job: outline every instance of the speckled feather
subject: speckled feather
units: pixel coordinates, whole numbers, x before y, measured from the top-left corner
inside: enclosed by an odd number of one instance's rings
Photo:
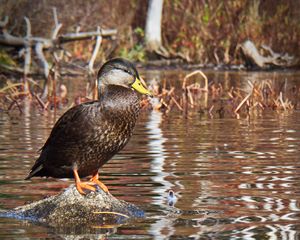
[[[114,155],[125,146],[132,134],[140,109],[140,104],[139,95],[134,91],[129,88],[115,85],[109,85],[100,100],[86,103],[76,106],[68,110],[57,122],[44,146],[42,147],[40,156],[32,168],[30,173],[26,179],[36,176],[49,176],[57,178],[73,177],[72,170],[75,164],[81,177],[87,176],[93,174]]]

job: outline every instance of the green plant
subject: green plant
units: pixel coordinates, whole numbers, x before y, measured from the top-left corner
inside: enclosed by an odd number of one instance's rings
[[[17,64],[11,56],[6,52],[4,50],[0,50],[0,64],[3,64],[11,66],[17,66]]]
[[[129,49],[126,47],[121,48],[119,55],[122,57],[126,58],[130,60],[135,61],[145,62],[146,60],[146,55],[144,46],[141,44],[135,44],[133,48]]]
[[[144,29],[140,28],[142,27],[138,27],[134,29],[134,33],[138,36],[140,37],[144,37],[145,33],[144,35]]]

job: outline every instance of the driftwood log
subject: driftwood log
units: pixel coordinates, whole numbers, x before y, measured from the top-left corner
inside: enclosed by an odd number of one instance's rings
[[[23,72],[25,76],[30,72],[31,61],[32,57],[31,56],[34,52],[36,56],[38,64],[43,68],[44,76],[47,79],[49,75],[50,68],[45,56],[45,51],[50,49],[53,54],[55,58],[56,55],[54,50],[61,49],[61,45],[72,41],[76,41],[96,38],[96,42],[94,51],[90,60],[87,70],[91,73],[93,73],[93,67],[97,52],[99,51],[100,45],[102,38],[114,38],[117,33],[117,29],[101,29],[98,26],[96,31],[86,32],[79,32],[79,28],[75,33],[58,34],[62,27],[62,24],[58,20],[56,10],[56,8],[53,8],[53,13],[55,25],[50,38],[37,37],[31,36],[31,25],[30,21],[26,16],[24,18],[26,25],[26,36],[22,37],[11,35],[6,28],[8,21],[8,17],[5,17],[3,21],[0,21],[0,45],[22,49],[20,52],[23,52],[24,56],[24,70]],[[1,67],[7,70],[13,70],[13,68],[1,65]]]
[[[39,43],[43,44],[43,49],[49,49],[61,44],[73,41],[90,39],[94,37],[101,36],[105,38],[106,37],[110,37],[116,35],[117,31],[118,30],[112,29],[103,29],[99,32],[100,31],[88,32],[83,32],[63,34],[50,39],[49,38],[33,37],[28,38],[24,37],[19,37],[11,35],[8,31],[4,29],[0,35],[0,44],[3,45],[17,47],[24,47],[28,43],[31,47],[35,46]]]
[[[45,199],[22,206],[16,208],[12,210],[4,211],[0,211],[0,217],[5,218],[12,218],[22,220],[26,220],[37,224],[41,224],[49,227],[58,228],[72,228],[76,229],[80,228],[87,229],[95,227],[99,227],[105,225],[115,225],[124,223],[134,219],[143,218],[144,214],[143,210],[132,204],[117,199],[110,194],[108,194],[101,190],[95,192],[91,192],[84,196],[77,191],[74,185],[72,185],[58,195],[49,197]]]
[[[262,51],[259,51],[253,42],[249,40],[248,39],[237,47],[240,48],[242,52],[242,55],[247,65],[254,66],[264,69],[272,68],[276,67],[287,68],[297,66],[298,62],[298,59],[286,53],[284,54],[277,53],[272,50],[269,46],[264,45],[260,46]]]

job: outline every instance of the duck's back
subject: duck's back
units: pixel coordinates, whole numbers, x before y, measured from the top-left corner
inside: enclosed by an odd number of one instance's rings
[[[28,178],[35,176],[48,176],[60,178],[69,177],[73,177],[72,168],[76,165],[80,176],[85,176],[93,174],[115,154],[125,146],[132,134],[135,123],[139,113],[140,103],[137,93],[130,89],[119,86],[112,85],[107,87],[104,95],[97,101],[82,104],[69,109],[57,122],[53,128],[50,136],[41,150],[41,155],[34,165]]]

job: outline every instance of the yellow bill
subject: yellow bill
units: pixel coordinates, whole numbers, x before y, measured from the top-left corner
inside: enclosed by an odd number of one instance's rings
[[[144,86],[140,80],[141,79],[136,78],[134,82],[131,86],[133,89],[142,94],[143,94],[147,95],[151,97],[153,96],[149,90]]]

